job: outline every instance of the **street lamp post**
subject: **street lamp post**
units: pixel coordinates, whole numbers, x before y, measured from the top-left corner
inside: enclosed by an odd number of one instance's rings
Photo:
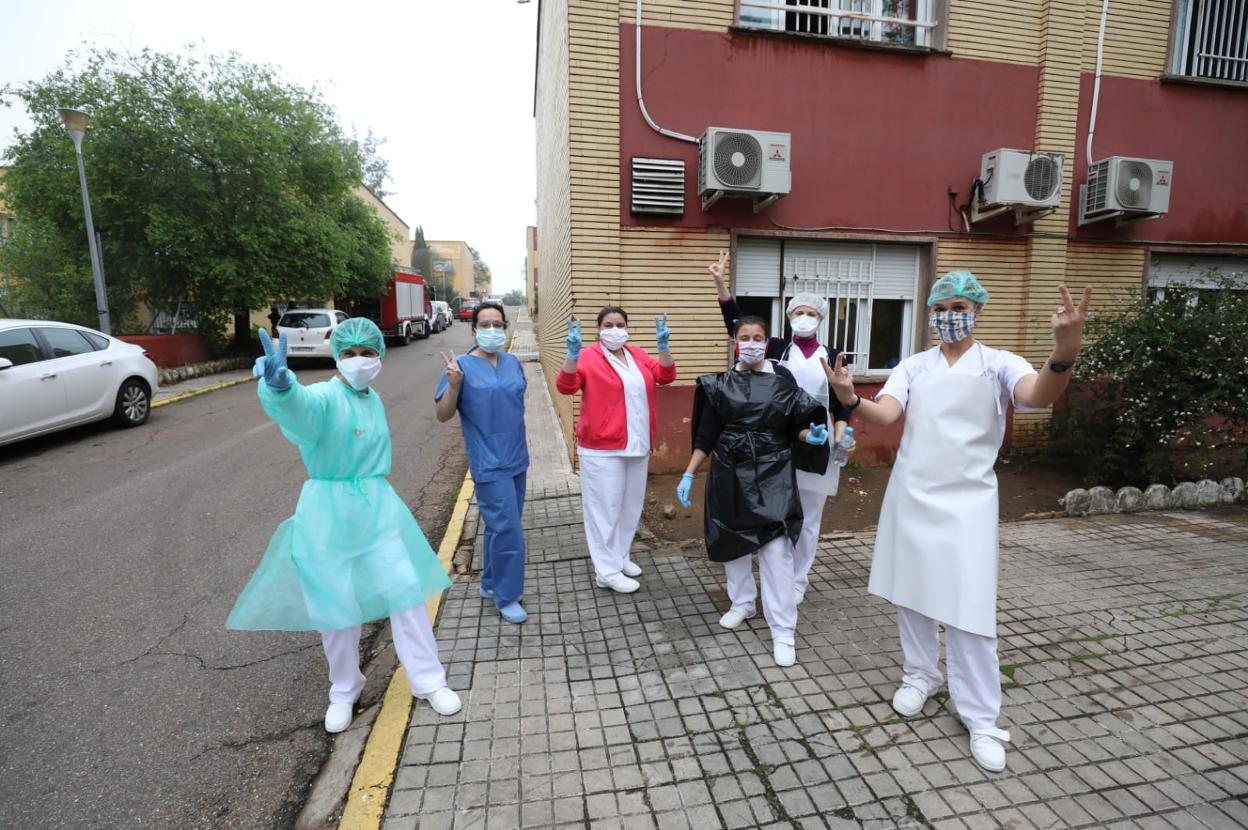
[[[65,126],[73,139],[81,188],[90,256],[99,320],[99,329],[105,334],[111,334],[109,313],[104,279],[90,205],[85,169],[81,147],[83,138],[91,116],[84,111],[68,108],[57,108]]]

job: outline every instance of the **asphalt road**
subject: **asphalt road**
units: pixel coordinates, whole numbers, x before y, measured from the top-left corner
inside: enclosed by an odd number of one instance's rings
[[[305,473],[296,451],[262,413],[251,383],[155,409],[147,426],[125,431],[97,425],[0,449],[0,810],[0,828],[263,828],[290,826],[330,746],[322,725],[327,691],[324,661],[316,634],[226,631],[224,620],[279,523],[292,514]],[[458,323],[445,333],[389,350],[376,386],[386,404],[394,443],[393,486],[412,509],[436,549],[464,474],[465,463],[458,423],[437,424],[431,397],[441,365],[437,350],[468,347],[470,326]],[[295,368],[303,382],[326,379],[333,368]]]

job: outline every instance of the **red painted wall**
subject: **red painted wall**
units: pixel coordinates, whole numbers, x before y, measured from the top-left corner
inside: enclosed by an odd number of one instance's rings
[[[621,222],[626,225],[701,227],[711,224],[743,228],[774,228],[768,216],[784,224],[875,226],[908,230],[943,230],[960,223],[949,210],[948,185],[957,190],[962,204],[979,169],[981,153],[999,147],[1031,147],[1039,70],[1034,67],[835,46],[793,38],[648,27],[643,32],[643,89],[648,110],[661,127],[697,136],[708,126],[792,132],[793,191],[758,217],[746,201],[725,200],[703,214],[696,191],[698,146],[658,135],[642,119],[634,93],[634,27],[620,25],[620,128]],[[630,160],[635,155],[686,160],[686,214],[679,220],[629,214]]]
[[[693,227],[774,228],[771,220],[787,225],[877,227],[907,231],[944,231],[959,227],[959,219],[949,211],[948,186],[964,204],[984,152],[998,147],[1033,148],[1039,67],[837,46],[798,38],[660,28],[643,29],[643,89],[649,112],[662,127],[696,136],[709,126],[792,132],[793,191],[757,217],[746,201],[724,200],[704,214],[696,193],[697,146],[658,135],[643,121],[634,96],[634,26],[620,24],[620,181],[622,225]],[[1094,150],[1097,160],[1113,154],[1174,160],[1175,180],[1168,216],[1117,230],[1110,221],[1078,230],[1075,197],[1086,176],[1085,143],[1093,80],[1088,74],[1082,81],[1076,151],[1071,159],[1075,186],[1069,213],[1071,233],[1081,239],[1143,239],[1182,242],[1248,242],[1248,168],[1243,151],[1248,133],[1248,92],[1121,77],[1103,77]],[[678,220],[629,214],[631,157],[682,158],[686,163],[686,214]],[[982,227],[995,232],[1018,233],[1004,220]]]
[[[140,346],[146,350],[150,359],[160,368],[173,368],[206,361],[209,357],[203,338],[197,334],[173,334],[171,335],[132,335],[118,336],[120,340]]]
[[[1173,160],[1175,167],[1169,212],[1166,216],[1116,229],[1112,220],[1077,229],[1077,210],[1071,212],[1070,231],[1085,239],[1140,239],[1198,242],[1248,242],[1248,91],[1116,77],[1103,77],[1093,147],[1094,161],[1114,155]],[[1086,141],[1094,76],[1085,75],[1082,83],[1074,169],[1075,199],[1079,183],[1086,181]]]

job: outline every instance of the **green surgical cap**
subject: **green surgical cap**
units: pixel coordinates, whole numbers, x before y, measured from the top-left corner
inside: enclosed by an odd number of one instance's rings
[[[373,321],[362,317],[353,317],[345,321],[333,329],[330,341],[335,360],[342,351],[350,347],[357,346],[369,348],[377,352],[379,357],[384,357],[385,349],[384,339],[381,331]]]
[[[947,300],[957,297],[963,297],[978,305],[983,305],[987,303],[990,297],[988,291],[981,285],[972,272],[965,270],[949,271],[932,285],[927,302],[929,307],[936,302]]]

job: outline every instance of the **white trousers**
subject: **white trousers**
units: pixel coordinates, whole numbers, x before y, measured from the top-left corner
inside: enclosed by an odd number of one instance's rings
[[[598,579],[606,580],[621,573],[630,551],[644,505],[649,457],[645,456],[626,457],[613,456],[579,455],[584,525],[588,548]]]
[[[793,644],[797,619],[797,608],[794,587],[794,566],[793,547],[786,536],[780,536],[752,554],[724,563],[727,580],[727,592],[732,605],[754,611],[757,589],[753,573],[753,559],[757,556],[761,575],[763,611],[774,641]]]
[[[1001,705],[1001,690],[996,638],[979,635],[946,625],[946,651],[949,693],[959,716],[970,729],[995,728]],[[939,625],[937,621],[911,609],[897,606],[897,619],[904,658],[903,677],[921,679],[934,689],[942,685],[942,678],[939,666]]]
[[[804,488],[799,484],[798,491],[803,513],[803,523],[800,535],[794,547],[794,584],[805,589],[809,583],[809,574],[814,560],[822,522],[822,517],[827,501],[827,497],[821,488]]]
[[[390,616],[395,651],[407,673],[411,690],[414,695],[427,695],[446,685],[445,671],[439,660],[437,645],[429,618],[426,605],[422,604]],[[358,699],[366,682],[359,665],[359,648],[362,626],[357,625],[350,628],[321,632],[323,648],[328,664],[331,684],[329,699],[331,703],[351,703]]]

